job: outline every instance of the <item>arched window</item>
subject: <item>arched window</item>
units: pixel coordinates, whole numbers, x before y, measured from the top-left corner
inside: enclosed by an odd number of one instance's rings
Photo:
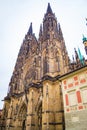
[[[58,56],[58,52],[56,57],[57,65],[57,70],[59,73],[60,69],[60,57]]]
[[[60,71],[60,59],[58,55],[58,71]]]
[[[43,67],[43,74],[45,74],[49,72],[49,65],[47,59],[47,57],[44,58]]]

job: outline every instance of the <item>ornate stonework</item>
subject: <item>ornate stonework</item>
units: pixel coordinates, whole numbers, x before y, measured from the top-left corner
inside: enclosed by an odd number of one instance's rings
[[[61,85],[60,77],[80,67],[82,67],[82,64],[81,64],[78,56],[76,56],[76,60],[70,61],[66,48],[61,28],[59,23],[57,23],[57,20],[54,13],[53,13],[49,3],[48,4],[47,11],[45,15],[44,14],[43,25],[40,26],[40,29],[38,41],[33,32],[33,31],[31,22],[30,27],[24,39],[19,52],[16,64],[14,68],[13,74],[11,78],[11,80],[9,84],[9,90],[7,95],[4,100],[4,105],[2,119],[2,123],[3,125],[1,129],[4,130],[65,130],[65,127],[63,101]],[[75,54],[77,54],[76,50],[75,49]]]

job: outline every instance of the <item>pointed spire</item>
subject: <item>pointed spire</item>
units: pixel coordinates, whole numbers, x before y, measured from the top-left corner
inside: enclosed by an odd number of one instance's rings
[[[40,26],[39,36],[42,36],[42,23]]]
[[[78,54],[80,61],[82,64],[83,66],[84,64],[84,58],[81,53],[80,49],[78,47]]]
[[[74,48],[75,56],[76,60],[78,60],[79,59],[78,54],[76,48]]]
[[[60,23],[58,23],[58,33],[62,35],[62,31],[61,28]]]
[[[47,11],[47,15],[48,13],[53,14],[50,4],[49,2],[48,4]]]
[[[33,34],[32,24],[31,22],[28,32],[28,34],[31,35]]]
[[[60,24],[59,22],[57,26],[58,26],[57,29],[58,27],[58,32],[59,40],[63,40],[63,35]]]
[[[75,61],[74,56],[72,55],[73,64]]]

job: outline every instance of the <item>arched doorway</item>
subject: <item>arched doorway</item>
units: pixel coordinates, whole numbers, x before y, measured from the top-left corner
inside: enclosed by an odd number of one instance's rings
[[[26,120],[27,108],[25,104],[23,102],[23,105],[21,107],[18,115],[19,125],[21,128],[21,130],[26,130]]]

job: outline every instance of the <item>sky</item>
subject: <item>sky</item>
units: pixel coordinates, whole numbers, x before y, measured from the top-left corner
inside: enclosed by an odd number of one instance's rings
[[[38,37],[40,25],[43,21],[44,14],[46,13],[48,3],[50,3],[51,7],[57,18],[57,21],[60,23],[68,53],[71,59],[74,52],[74,48],[78,48],[79,47],[82,54],[83,55],[87,58],[86,54],[85,56],[84,46],[82,42],[83,34],[87,37],[87,29],[86,22],[85,18],[87,18],[87,0],[35,0],[0,0],[0,109],[4,108],[3,107],[3,103],[5,103],[2,101],[7,94],[8,90],[9,83],[11,78],[16,61],[20,47],[26,34],[27,34],[31,21],[33,25],[33,31],[35,34],[38,39]]]

